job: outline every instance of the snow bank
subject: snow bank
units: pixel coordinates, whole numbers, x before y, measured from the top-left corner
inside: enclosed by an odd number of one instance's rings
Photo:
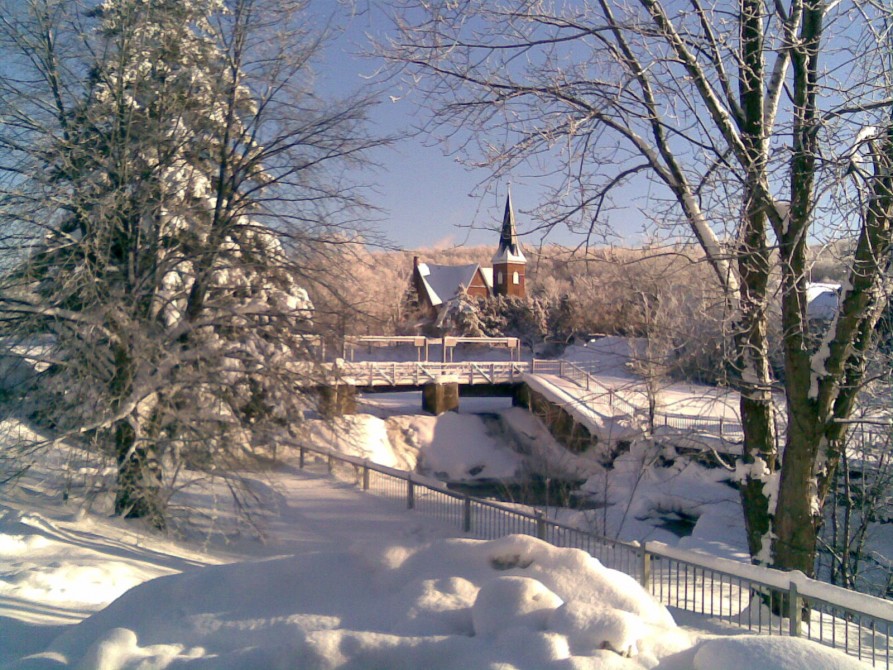
[[[577,479],[582,480],[604,472],[604,468],[588,455],[581,455],[573,453],[555,439],[543,423],[526,408],[514,407],[500,411],[500,417],[508,435],[520,452],[524,454],[529,470],[545,477],[573,480]]]
[[[382,419],[366,414],[354,414],[337,417],[331,421],[315,420],[308,421],[307,437],[312,445],[329,449],[341,454],[366,459],[383,466],[409,470],[414,470],[416,466],[416,455],[410,451],[397,451],[391,443],[388,433],[387,423]]]
[[[449,412],[436,416],[421,416],[403,417],[399,421],[405,441],[419,452],[419,471],[447,481],[464,481],[476,479],[513,479],[518,476],[521,466],[521,458],[507,446],[498,442],[488,434],[485,424],[479,416],[464,415]]]
[[[441,540],[412,547],[398,545],[362,546],[339,552],[318,552],[264,561],[208,567],[150,581],[129,591],[112,605],[59,636],[45,652],[21,660],[14,668],[38,667],[52,659],[59,667],[124,668],[146,667],[285,668],[385,667],[390,668],[467,668],[502,662],[525,668],[563,667],[570,658],[592,659],[624,653],[638,660],[627,667],[652,667],[663,656],[691,646],[689,636],[677,628],[668,612],[626,575],[607,569],[582,551],[556,548],[527,536],[511,536],[497,541]]]
[[[720,668],[758,668],[762,670],[860,670],[865,670],[866,666],[841,652],[824,647],[820,647],[814,643],[796,638],[741,636],[731,638],[711,640],[704,643],[694,656],[694,670],[716,670]]]
[[[817,645],[784,638],[735,638],[733,643],[675,625],[670,614],[630,577],[608,569],[582,551],[557,548],[527,536],[512,536],[490,542],[445,538],[452,530],[315,473],[286,465],[252,484],[266,511],[264,543],[251,539],[255,554],[270,558],[247,561],[249,538],[216,533],[205,538],[213,554],[205,555],[141,529],[137,523],[82,513],[38,491],[40,464],[23,481],[28,486],[0,492],[0,665],[8,669],[85,668],[307,669],[368,668],[449,670],[472,668],[512,668],[519,670],[760,667],[857,668]],[[200,488],[193,503],[206,514],[224,514],[210,503],[218,493]],[[763,653],[803,665],[741,664],[740,658],[760,658]],[[73,626],[46,626],[76,620],[142,579],[103,610]],[[234,558],[243,562],[213,565]],[[49,619],[51,611],[67,618]]]
[[[490,436],[480,416],[448,412],[436,417],[427,415],[391,416],[385,419],[366,414],[351,415],[339,417],[332,422],[316,420],[308,422],[308,436],[311,444],[333,450],[339,453],[366,459],[381,465],[430,475],[444,481],[466,481],[478,479],[515,479],[522,467],[522,459],[506,445]]]

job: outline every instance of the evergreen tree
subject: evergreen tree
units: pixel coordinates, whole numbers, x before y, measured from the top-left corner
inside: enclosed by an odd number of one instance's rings
[[[349,132],[360,116],[355,107],[307,110],[299,127],[282,130],[286,117],[269,122],[279,134],[265,132],[263,114],[274,108],[274,97],[256,100],[242,69],[257,11],[249,0],[227,7],[219,0],[106,0],[92,15],[96,28],[83,36],[92,58],[76,92],[55,96],[55,132],[33,132],[43,147],[27,156],[50,177],[37,185],[53,197],[43,208],[50,232],[0,288],[0,308],[17,315],[19,333],[52,333],[57,363],[38,389],[55,425],[71,434],[86,434],[113,455],[117,464],[116,512],[164,526],[164,464],[185,459],[192,465],[223,471],[257,444],[264,434],[299,416],[307,401],[295,390],[302,388],[312,304],[295,275],[294,248],[286,254],[284,230],[292,219],[311,219],[310,208],[295,214],[301,196],[281,200],[289,209],[273,229],[270,204],[283,189],[312,191],[315,201],[336,200],[335,192],[325,194],[308,176],[300,185],[293,175],[301,168],[352,154],[364,144]],[[281,79],[265,93],[287,91],[306,65],[306,53],[294,61],[278,60],[269,70]],[[52,91],[62,69],[52,43],[43,51],[43,76]],[[267,160],[277,169],[264,171]]]

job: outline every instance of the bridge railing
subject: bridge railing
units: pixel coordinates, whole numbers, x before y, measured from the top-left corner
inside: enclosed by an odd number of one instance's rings
[[[617,410],[635,418],[639,425],[647,425],[648,408],[628,401],[620,391],[601,382],[585,366],[575,362],[560,360],[533,360],[532,373],[555,375],[573,382],[594,395],[587,398],[587,402],[597,402],[606,403],[611,410]],[[713,433],[726,440],[739,441],[743,438],[743,428],[737,419],[691,414],[670,413],[658,411],[654,415],[654,429],[662,426],[687,431],[703,431]]]
[[[417,386],[449,378],[464,384],[489,384],[519,381],[524,374],[530,371],[530,364],[522,362],[373,362],[345,362],[338,367],[338,373],[343,380],[361,386],[395,386],[408,385]]]
[[[662,604],[706,617],[718,619],[758,634],[799,636],[833,647],[878,667],[890,669],[893,634],[893,603],[810,579],[798,572],[784,572],[678,549],[657,542],[624,542],[550,520],[541,512],[476,498],[450,490],[440,482],[408,472],[377,465],[365,460],[305,445],[295,445],[302,469],[313,462],[324,464],[329,473],[410,509],[437,518],[479,539],[494,539],[511,534],[527,534],[557,546],[582,549],[606,566],[634,577]]]

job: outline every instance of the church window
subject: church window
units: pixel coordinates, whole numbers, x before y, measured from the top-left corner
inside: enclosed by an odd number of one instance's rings
[[[497,273],[497,284],[502,284],[503,282],[503,275],[501,271]]]
[[[513,274],[513,276],[512,280],[514,285],[519,285],[520,283],[520,277],[519,272],[515,271]]]

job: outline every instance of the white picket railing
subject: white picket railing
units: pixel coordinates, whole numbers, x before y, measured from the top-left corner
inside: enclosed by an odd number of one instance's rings
[[[647,425],[648,409],[627,400],[622,391],[611,387],[598,380],[584,364],[561,360],[533,360],[532,370],[533,374],[551,374],[573,382],[590,393],[584,400],[587,404],[604,403],[613,411],[618,411],[633,418],[638,425]],[[741,441],[743,437],[743,428],[738,420],[724,417],[704,416],[656,411],[653,418],[654,428],[663,426],[685,431],[701,431],[711,433],[730,441]]]
[[[387,386],[418,386],[448,379],[463,384],[499,384],[520,382],[524,374],[530,371],[530,364],[522,362],[462,362],[450,363],[428,362],[373,362],[345,362],[334,368],[342,382],[364,387]]]

